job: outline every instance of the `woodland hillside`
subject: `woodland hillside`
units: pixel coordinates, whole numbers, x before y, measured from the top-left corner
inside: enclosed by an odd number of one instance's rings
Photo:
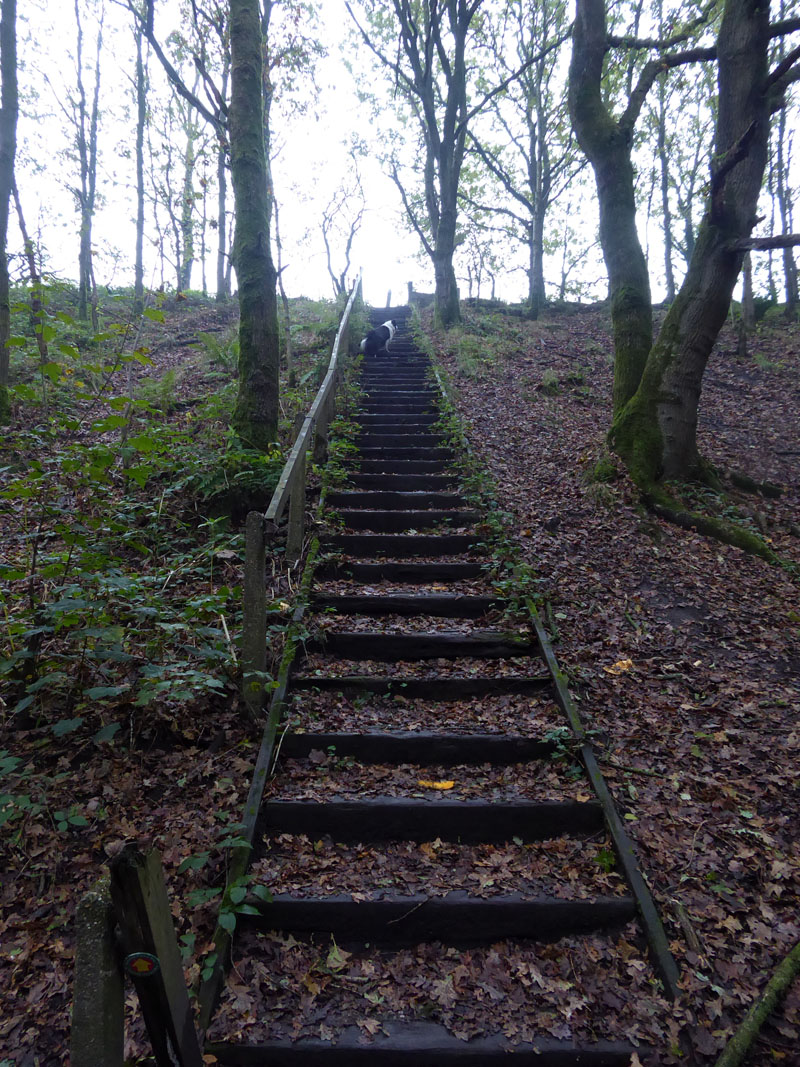
[[[77,901],[132,841],[161,851],[189,987],[215,984],[215,920],[234,925],[250,879],[222,888],[243,851],[241,817],[263,731],[263,684],[273,694],[305,572],[262,514],[303,424],[295,473],[309,471],[310,499],[293,496],[293,531],[306,522],[306,545],[335,517],[313,510],[377,425],[373,475],[411,476],[429,511],[409,511],[406,490],[367,486],[358,529],[382,533],[420,516],[475,552],[473,523],[488,536],[482,589],[439,596],[442,619],[462,595],[510,618],[528,593],[550,632],[561,668],[537,641],[556,692],[563,669],[637,851],[681,971],[681,996],[672,1007],[624,938],[612,961],[643,993],[621,1001],[596,972],[585,990],[569,951],[559,961],[547,1039],[573,1041],[572,1012],[599,995],[604,1025],[657,1048],[661,1063],[710,1067],[783,958],[800,954],[797,769],[800,656],[800,342],[796,221],[800,0],[325,0],[0,0],[0,762],[0,1067],[67,1063]],[[381,322],[413,374],[393,382],[408,410],[358,410],[371,389],[392,409],[387,383],[359,379],[358,339]],[[749,1054],[749,1067],[800,1066],[800,995],[796,979]],[[354,308],[327,464],[327,397],[311,454],[309,406],[326,374],[345,306]],[[403,957],[415,1006],[441,1023],[453,982],[430,986],[413,954]],[[568,731],[547,720],[550,771],[581,771]],[[257,626],[243,627],[244,524],[251,512],[248,572],[257,576]],[[146,1063],[144,1031],[129,995],[130,1062]],[[293,976],[326,1027],[313,965]],[[612,852],[601,847],[590,874],[622,885]],[[514,733],[519,703],[502,705],[491,730]],[[263,668],[262,562],[266,558],[268,668]],[[234,980],[227,1006],[257,1013]],[[515,878],[511,853],[495,853],[486,862]],[[466,962],[462,977],[483,989],[475,963]],[[403,514],[385,518],[371,491]],[[392,373],[389,348],[374,369]],[[423,466],[389,471],[396,458]]]
[[[4,664],[2,1049],[7,1064],[62,1063],[68,1039],[76,902],[126,840],[149,840],[161,850],[189,981],[195,981],[211,935],[227,840],[234,836],[261,734],[240,703],[237,649],[242,553],[241,523],[220,505],[219,449],[234,386],[224,353],[233,323],[211,303],[191,299],[165,303],[150,336],[152,366],[117,369],[139,380],[138,448],[156,468],[143,489],[119,450],[119,428],[98,421],[94,397],[76,398],[72,376],[48,400],[70,408],[69,427],[56,440],[43,421],[42,382],[34,380],[4,449],[5,624],[12,655]],[[789,570],[656,518],[642,509],[635,490],[603,445],[611,388],[608,310],[554,309],[535,323],[466,307],[460,330],[443,335],[421,326],[448,379],[454,406],[472,453],[464,478],[495,503],[519,569],[512,581],[533,590],[665,919],[686,994],[672,1015],[657,1026],[672,1043],[685,1028],[701,1064],[709,1064],[771,971],[797,938],[798,874],[796,793],[798,640],[797,585]],[[742,469],[780,488],[780,496],[703,490],[703,505],[764,534],[787,565],[800,562],[798,329],[767,317],[746,358],[739,357],[734,327],[719,342],[703,404],[704,443],[720,470]],[[767,1028],[749,1064],[792,1063],[800,1025],[796,987]],[[322,309],[297,307],[300,379],[312,380],[331,332],[318,325]],[[278,651],[298,572],[272,561],[271,644]],[[34,647],[37,682],[21,687],[19,651]],[[154,429],[171,444],[152,457],[143,440]],[[655,1021],[642,1019],[642,1033],[650,1037]]]

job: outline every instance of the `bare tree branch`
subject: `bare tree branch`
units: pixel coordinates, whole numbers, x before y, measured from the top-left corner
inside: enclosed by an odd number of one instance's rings
[[[716,46],[700,47],[669,55],[662,56],[647,63],[643,69],[626,108],[619,121],[619,126],[623,131],[631,132],[638,118],[647,94],[660,73],[677,66],[695,62],[707,62],[717,58]]]
[[[429,256],[433,256],[433,248],[428,240],[419,223],[413,208],[408,200],[404,187],[401,182],[397,170],[396,161],[392,159],[391,166],[391,171],[390,175],[400,193],[406,213],[426,252]]]
[[[773,23],[770,27],[770,37],[773,38],[785,35],[789,33],[795,32],[800,30],[800,17],[793,17]]]
[[[688,40],[701,28],[705,25],[713,14],[718,5],[718,0],[710,0],[705,9],[679,33],[662,40],[655,38],[639,38],[623,35],[609,35],[607,39],[608,46],[636,50],[640,49],[657,50],[665,50],[671,48]]]
[[[187,86],[164,52],[155,35],[154,28],[154,0],[146,0],[145,17],[140,14],[132,0],[128,0],[128,8],[139,22],[142,32],[152,47],[177,92],[209,122],[222,137],[226,137],[226,123],[224,118],[211,112],[202,102]]]
[[[470,138],[475,149],[489,169],[501,183],[508,193],[532,214],[534,209],[532,201],[516,188],[516,184],[492,154],[481,145],[472,132],[468,131]]]
[[[411,92],[416,94],[417,90],[413,82],[405,73],[402,69],[399,63],[391,62],[372,42],[371,38],[359,22],[348,0],[345,0],[345,6],[354,22],[364,42],[381,63],[393,72],[398,82],[401,81],[405,83],[407,87]]]
[[[730,251],[736,252],[753,250],[757,251],[787,248],[800,245],[800,234],[784,234],[762,238],[744,238],[731,243],[728,247]]]
[[[800,46],[797,46],[787,54],[770,74],[768,80],[768,85],[771,87],[780,84],[783,78],[791,72],[791,68],[800,60]]]
[[[572,35],[572,24],[565,32],[538,53],[529,59],[520,67],[484,96],[478,104],[470,110],[463,121],[456,130],[456,135],[460,134],[462,127],[466,127],[473,117],[480,112],[491,99],[503,91],[533,65],[543,59],[552,51],[561,46]]]

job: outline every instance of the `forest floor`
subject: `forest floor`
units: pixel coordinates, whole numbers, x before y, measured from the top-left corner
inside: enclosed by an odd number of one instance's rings
[[[647,515],[626,475],[601,463],[611,407],[611,342],[607,312],[553,313],[534,325],[468,317],[462,329],[437,345],[437,354],[450,374],[470,444],[487,471],[524,561],[533,566],[557,641],[555,649],[611,785],[659,905],[681,971],[685,999],[677,1011],[701,1063],[711,1063],[771,973],[800,937],[800,803],[797,772],[800,743],[800,603],[797,581],[777,566]],[[703,490],[680,490],[687,503],[761,530],[781,558],[800,563],[800,328],[776,323],[760,327],[746,360],[738,357],[734,328],[725,329],[704,378],[699,441],[701,450],[720,470],[735,470],[784,488],[777,501],[735,493],[723,499]],[[800,983],[796,982],[747,1064],[800,1064]]]
[[[559,657],[662,912],[685,992],[664,1047],[685,1027],[699,1065],[710,1065],[777,964],[800,936],[797,776],[800,614],[796,584],[784,570],[647,515],[623,473],[600,464],[610,413],[611,345],[606,311],[549,312],[536,324],[468,310],[463,327],[433,342],[449,377],[475,458],[485,469],[522,559],[533,567]],[[227,663],[218,695],[105,709],[103,717],[59,733],[76,710],[46,704],[20,728],[5,710],[0,766],[4,828],[0,898],[0,1065],[39,1067],[67,1063],[76,904],[125,842],[145,839],[160,849],[190,982],[196,980],[211,937],[215,903],[211,888],[225,872],[220,841],[234,829],[243,805],[260,736],[244,719],[235,688],[235,664]],[[684,490],[695,506],[718,510],[764,533],[779,556],[800,564],[800,329],[776,323],[761,326],[747,359],[738,358],[733,332],[723,334],[706,376],[701,413],[701,448],[714,463],[784,487],[778,499],[740,495],[722,501],[702,491]],[[235,595],[241,561],[237,531],[215,540],[208,573],[159,579],[184,602],[214,592]],[[752,1067],[800,1063],[800,989],[797,982],[746,1062]],[[180,308],[164,325],[164,343],[152,348],[152,380],[191,366],[197,351],[168,338],[180,334]],[[169,386],[187,404],[208,383],[194,370]],[[6,516],[0,524],[4,544],[13,543],[17,528]],[[142,1054],[134,1025],[128,1052]],[[123,730],[103,734],[113,718],[122,718]],[[203,311],[206,329],[215,312]]]

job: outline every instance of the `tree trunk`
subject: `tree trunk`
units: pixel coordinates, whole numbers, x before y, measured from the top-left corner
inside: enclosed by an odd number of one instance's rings
[[[433,257],[435,285],[434,317],[438,326],[448,328],[460,321],[459,292],[453,262],[455,246],[456,212],[454,206],[442,209],[440,217]]]
[[[93,273],[92,254],[92,229],[96,197],[98,124],[100,83],[100,59],[102,50],[104,9],[102,9],[96,37],[95,80],[91,112],[88,111],[83,78],[83,33],[80,18],[79,1],[75,0],[75,12],[78,34],[76,55],[78,104],[76,135],[80,169],[80,191],[78,196],[80,209],[79,278],[78,316],[81,321],[88,321],[90,303],[93,328],[98,329],[96,297]]]
[[[532,239],[531,270],[532,280],[530,296],[530,314],[533,319],[537,319],[546,301],[544,273],[544,229],[546,209],[547,205],[537,203],[532,222]]]
[[[217,255],[216,290],[216,302],[225,304],[230,296],[230,289],[227,271],[228,250],[227,245],[227,182],[226,149],[225,144],[220,144],[217,153],[217,182],[218,196],[217,219],[218,244]]]
[[[183,181],[181,195],[180,227],[182,243],[182,258],[179,282],[179,292],[191,288],[191,276],[195,257],[194,242],[194,189],[193,185],[195,162],[195,143],[197,135],[197,128],[194,123],[191,110],[187,108],[185,126],[186,141],[183,164]]]
[[[230,29],[232,64],[232,87],[229,122],[232,179],[235,207],[234,262],[237,276],[240,312],[239,341],[239,387],[233,424],[241,440],[249,447],[265,450],[276,440],[278,422],[279,374],[279,344],[277,315],[276,274],[271,255],[268,207],[267,165],[264,145],[261,24],[258,0],[230,0]]]
[[[16,0],[3,0],[0,18],[0,74],[2,78],[2,91],[0,117],[0,424],[7,424],[10,418],[10,405],[8,396],[10,317],[9,282],[7,243],[10,199],[13,185],[18,107],[16,47]]]
[[[631,159],[631,137],[610,114],[603,99],[601,88],[606,44],[606,21],[604,0],[578,0],[569,77],[569,107],[578,142],[593,166],[598,194],[600,214],[600,239],[608,274],[615,356],[613,411],[618,413],[636,392],[652,345],[652,311],[650,285],[646,261],[637,235],[635,217],[634,175]]]
[[[676,288],[672,262],[673,242],[669,196],[669,167],[666,134],[667,111],[666,102],[666,78],[662,75],[659,81],[658,104],[658,123],[657,146],[660,168],[661,203],[664,239],[664,260],[667,296],[667,300],[670,304],[674,300]]]
[[[144,135],[146,119],[146,97],[145,70],[143,60],[143,49],[141,28],[137,22],[134,32],[136,47],[136,91],[137,113],[136,140],[136,201],[137,205],[135,247],[135,270],[133,316],[141,316],[144,308],[144,292],[143,243],[145,200],[144,179]]]
[[[275,218],[275,232],[278,263],[278,283],[284,316],[284,327],[287,375],[287,383],[290,388],[295,386],[296,382],[293,347],[291,313],[288,299],[283,282],[282,248],[279,225],[279,208],[277,200],[273,194],[273,206]]]
[[[743,359],[747,357],[748,351],[748,337],[755,327],[755,309],[752,276],[752,267],[751,256],[748,251],[744,257],[741,270],[742,282],[742,289],[741,310],[739,327],[738,350],[739,357]]]
[[[779,112],[776,139],[777,149],[776,172],[776,190],[783,234],[792,232],[792,196],[789,172],[789,162],[786,158],[786,106],[785,101]],[[787,246],[782,251],[784,278],[784,287],[786,306],[785,311],[787,319],[794,320],[797,314],[798,300],[798,281],[793,249]]]
[[[659,479],[689,479],[706,475],[696,443],[697,417],[702,378],[710,353],[728,313],[743,254],[730,248],[734,242],[749,235],[756,220],[757,203],[767,159],[769,108],[767,77],[767,49],[769,41],[769,8],[762,0],[726,0],[717,44],[719,101],[709,198],[687,275],[649,356],[638,392],[614,418],[610,439],[640,485],[650,486]]]

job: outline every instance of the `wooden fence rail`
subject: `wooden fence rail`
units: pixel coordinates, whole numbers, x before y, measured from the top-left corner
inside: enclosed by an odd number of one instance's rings
[[[124,1067],[124,974],[134,983],[157,1067],[204,1067],[201,1048],[195,1025],[159,854],[155,849],[140,850],[135,844],[128,844],[110,864],[110,874],[82,898],[78,908],[76,964],[70,1048],[71,1067]]]
[[[341,376],[342,356],[349,351],[349,332],[351,313],[360,293],[361,279],[360,274],[348,299],[334,342],[327,373],[302,424],[266,512],[250,512],[246,518],[243,590],[243,631],[242,640],[243,696],[251,714],[257,719],[263,710],[267,656],[266,629],[266,568],[267,546],[277,538],[279,525],[288,508],[286,559],[293,563],[302,553],[305,520],[308,452],[313,449],[313,461],[322,462],[327,454],[328,430],[335,412],[335,395]]]

